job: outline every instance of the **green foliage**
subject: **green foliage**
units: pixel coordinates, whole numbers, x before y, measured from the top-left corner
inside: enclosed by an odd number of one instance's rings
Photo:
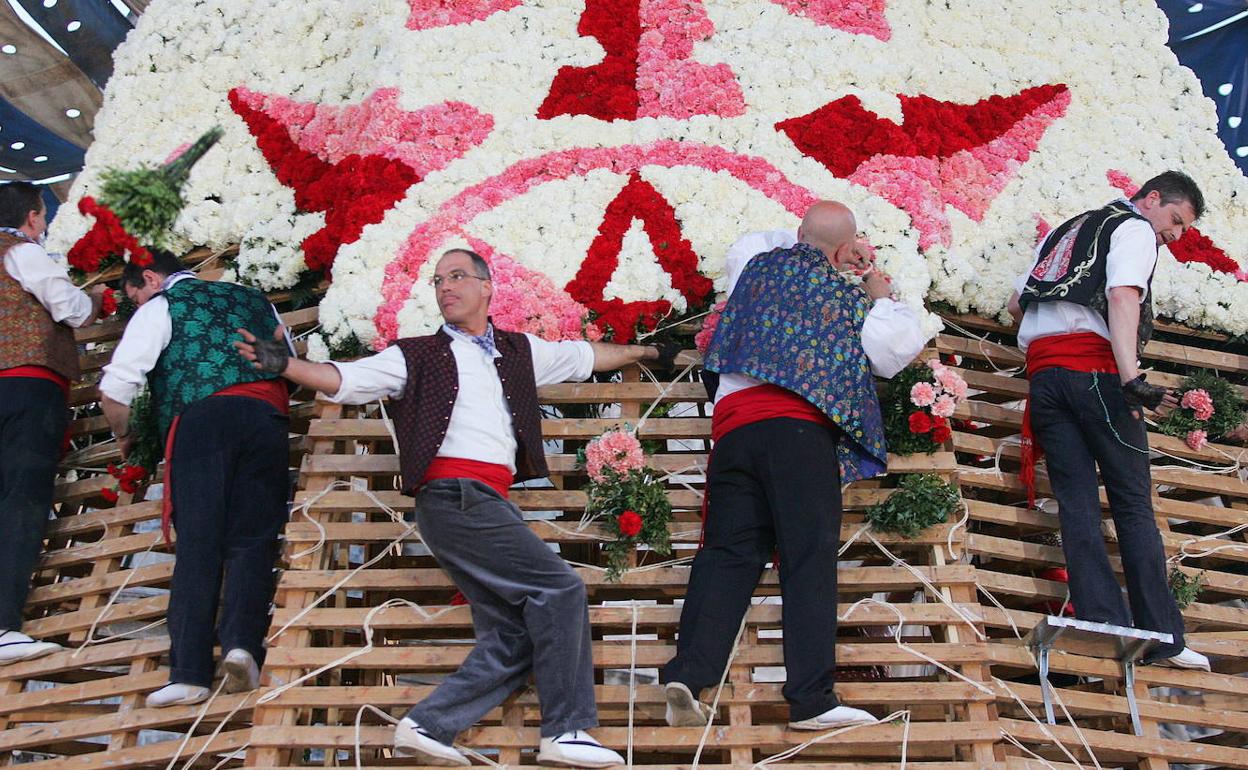
[[[1214,414],[1206,421],[1197,420],[1191,409],[1182,407],[1172,410],[1170,414],[1158,421],[1158,430],[1167,435],[1183,438],[1192,430],[1205,430],[1210,440],[1216,440],[1237,428],[1245,419],[1245,402],[1238,394],[1233,384],[1209,370],[1200,370],[1184,380],[1179,389],[1180,394],[1195,389],[1202,389],[1208,392],[1214,403]]]
[[[1169,588],[1179,608],[1185,608],[1197,599],[1203,587],[1205,574],[1204,570],[1191,578],[1176,566],[1172,568],[1169,574]]]
[[[331,341],[329,347],[334,360],[350,360],[362,357],[373,352],[354,333],[350,333],[341,341]]]
[[[646,545],[661,555],[671,555],[669,524],[672,518],[671,507],[664,485],[658,481],[659,476],[654,470],[647,468],[621,475],[609,470],[605,471],[609,480],[600,483],[591,482],[587,488],[586,512],[592,516],[600,518],[616,539],[604,547],[608,557],[607,578],[609,582],[617,582],[627,569],[629,556],[640,543]],[[619,516],[626,511],[633,511],[640,516],[642,524],[640,532],[633,536],[626,536],[620,532]]]
[[[127,231],[141,243],[149,247],[166,248],[169,240],[169,232],[184,205],[179,186],[175,185],[161,167],[141,166],[133,169],[106,169],[101,173],[102,187],[99,200],[116,214]]]
[[[917,434],[910,432],[909,416],[918,409],[910,400],[911,389],[916,383],[933,381],[933,371],[924,363],[915,363],[908,366],[880,387],[879,394],[887,446],[890,452],[900,455],[909,455],[919,453],[933,454],[940,446],[930,438],[931,433]]]
[[[144,467],[150,474],[154,472],[163,455],[163,447],[156,412],[152,402],[150,390],[145,388],[131,403],[129,430],[134,436],[134,441],[127,461],[128,465]]]
[[[961,503],[958,487],[933,474],[909,474],[901,477],[898,487],[888,499],[869,508],[866,512],[866,520],[876,530],[900,534],[911,539],[932,525],[946,523]]]

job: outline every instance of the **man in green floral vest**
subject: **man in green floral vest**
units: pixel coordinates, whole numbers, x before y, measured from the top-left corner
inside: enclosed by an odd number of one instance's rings
[[[288,390],[279,377],[250,368],[233,350],[237,328],[260,329],[271,336],[281,320],[260,291],[235,284],[197,280],[173,255],[157,252],[149,266],[127,265],[121,280],[128,297],[139,305],[101,379],[102,406],[125,456],[135,444],[129,406],[145,384],[150,390],[154,426],[134,428],[157,431],[167,460],[164,487],[166,536],[171,518],[178,533],[175,565],[168,613],[171,667],[169,684],[147,697],[148,707],[194,704],[206,700],[213,677],[213,635],[219,596],[224,596],[216,635],[223,651],[224,690],[235,693],[257,687],[264,654],[263,644],[274,587],[273,572],[280,534],[288,515]]]

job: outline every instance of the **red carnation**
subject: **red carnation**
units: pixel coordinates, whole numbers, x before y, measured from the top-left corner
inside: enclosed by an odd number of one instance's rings
[[[617,517],[617,525],[621,535],[625,537],[634,537],[640,533],[643,523],[639,514],[632,510],[626,510]]]
[[[111,488],[105,488],[100,491],[100,496],[106,501],[110,503],[116,503],[119,498],[117,491]]]
[[[102,318],[110,316],[116,312],[118,305],[117,295],[116,291],[110,288],[103,293],[100,315]]]
[[[915,411],[909,417],[909,429],[911,433],[918,434],[922,434],[927,433],[933,429],[934,425],[932,419],[926,412],[920,411]]]
[[[949,440],[952,436],[952,430],[947,421],[942,418],[935,418],[939,421],[933,427],[931,434],[931,438],[934,443],[941,444]]]

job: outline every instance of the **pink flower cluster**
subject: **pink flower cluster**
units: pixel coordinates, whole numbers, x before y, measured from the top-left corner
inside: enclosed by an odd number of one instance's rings
[[[1188,432],[1185,438],[1185,444],[1194,451],[1198,451],[1204,448],[1208,442],[1207,431],[1197,429]]]
[[[1181,400],[1181,406],[1192,410],[1195,418],[1202,421],[1207,420],[1215,413],[1213,401],[1208,392],[1202,389],[1193,389],[1184,393]]]
[[[642,30],[638,46],[636,86],[638,101],[638,117],[666,117],[685,119],[702,114],[730,117],[741,116],[745,110],[744,96],[731,68],[726,64],[705,65],[692,60],[694,43],[708,39],[714,34],[714,27],[701,3],[696,0],[640,0],[639,11]]]
[[[414,30],[420,30],[465,24],[484,19],[498,12],[509,10],[519,4],[521,0],[408,0],[411,11],[405,27]]]
[[[888,41],[891,36],[891,30],[884,14],[887,0],[770,0],[795,14],[804,16],[821,25],[856,34],[868,34],[882,41]]]
[[[379,351],[398,335],[398,316],[424,263],[439,246],[462,232],[462,227],[479,215],[548,182],[584,175],[599,168],[625,175],[651,164],[662,167],[694,166],[713,172],[724,171],[771,198],[797,217],[819,198],[808,189],[792,182],[772,164],[761,157],[736,154],[722,147],[670,140],[661,140],[651,144],[562,150],[518,162],[502,173],[466,189],[442,205],[432,217],[416,226],[385,270],[381,302],[374,320],[378,335],[373,344]]]
[[[591,480],[600,483],[607,481],[609,471],[622,476],[633,470],[641,470],[645,465],[645,456],[640,443],[632,432],[620,429],[605,432],[586,447],[586,469]]]
[[[914,405],[921,408],[930,408],[931,414],[938,417],[947,418],[952,416],[958,404],[966,399],[968,387],[964,379],[955,371],[947,367],[937,359],[932,359],[926,362],[933,372],[934,382],[918,382],[911,388],[910,399]]]
[[[529,333],[547,340],[599,340],[602,336],[601,330],[588,320],[588,310],[543,274],[529,270],[507,255],[497,252],[488,244],[468,236],[468,246],[489,263],[494,292],[491,304],[491,318],[497,327],[504,330]]]
[[[726,305],[726,300],[715,304],[704,320],[701,330],[695,335],[694,339],[695,347],[699,352],[704,354],[709,347],[712,340],[720,318]]]

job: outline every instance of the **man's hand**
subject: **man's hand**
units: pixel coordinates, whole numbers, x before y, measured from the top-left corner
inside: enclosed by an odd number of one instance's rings
[[[260,340],[247,330],[243,329],[236,330],[243,336],[243,341],[237,341],[233,343],[241,356],[250,362],[255,369],[274,374],[283,374],[289,365],[290,353],[285,340],[283,327],[279,325],[275,330],[273,340]]]
[[[135,439],[134,434],[132,430],[123,436],[117,438],[118,446],[122,460],[127,460],[133,448]]]
[[[1144,407],[1152,411],[1159,411],[1164,408],[1168,411],[1178,404],[1170,390],[1161,386],[1151,385],[1147,383],[1145,374],[1142,373],[1122,385],[1125,399],[1129,407],[1135,408]]]
[[[873,266],[863,275],[862,286],[872,300],[891,297],[893,293],[891,278],[881,270]]]
[[[668,339],[656,340],[654,347],[657,352],[657,357],[654,361],[653,368],[660,371],[670,371],[675,369],[675,358],[681,351],[682,347],[680,344]]]

